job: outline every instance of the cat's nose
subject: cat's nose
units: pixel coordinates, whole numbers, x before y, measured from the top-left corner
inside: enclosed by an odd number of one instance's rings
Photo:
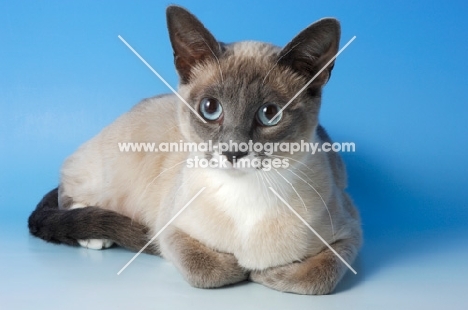
[[[223,153],[221,154],[226,156],[228,161],[232,163],[249,154],[247,153],[249,152],[221,152]]]

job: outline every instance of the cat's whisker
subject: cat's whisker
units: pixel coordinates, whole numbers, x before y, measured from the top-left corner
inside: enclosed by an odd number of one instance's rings
[[[306,168],[310,171],[314,173],[315,171],[307,165],[301,161],[295,159],[291,157],[285,156],[283,156],[272,154],[268,156],[275,157],[291,160],[300,164]],[[300,170],[297,167],[291,166],[295,169],[308,178],[308,180],[316,186],[318,185],[304,172]]]
[[[284,177],[277,169],[274,169],[278,175],[279,175],[289,184],[300,200],[306,212],[307,212],[307,207],[305,203],[300,195],[296,189],[291,182]]]
[[[267,194],[267,192],[268,188],[264,179],[263,175],[263,171],[259,169],[258,174],[260,176],[264,190],[263,189],[262,194],[264,197],[266,192]],[[268,199],[268,205],[271,206],[271,199],[269,195],[268,194],[265,195],[269,198]]]
[[[287,186],[283,183],[279,181],[281,180],[277,178],[273,175],[272,174],[271,178],[274,183],[277,184],[278,188],[280,192],[283,197],[288,197],[289,195],[288,196]]]
[[[266,174],[266,171],[262,170],[262,173],[265,178],[266,183],[268,183],[267,189],[267,191],[269,187],[273,187],[273,186],[270,181]],[[278,197],[274,196],[276,205],[278,205]],[[270,208],[271,206],[271,196],[272,195],[268,196],[268,200],[270,201]],[[272,209],[274,210],[277,210],[277,214],[278,213],[278,209],[276,208]],[[283,206],[282,207],[283,209]]]
[[[269,175],[267,171],[265,171],[264,174],[270,186],[271,187],[275,189],[280,193],[282,197],[288,197],[288,196],[285,190],[281,184],[275,180],[272,175]],[[278,198],[275,194],[275,201],[278,205]],[[282,204],[281,204],[283,212],[285,210],[285,206]]]
[[[262,182],[261,184],[260,179],[257,172],[256,174],[255,172],[255,176],[256,176],[259,188],[262,186]],[[265,193],[262,192],[262,196],[265,196],[263,194]]]
[[[313,172],[315,171],[303,162],[296,159],[292,157],[279,155],[273,154],[269,154],[268,156],[280,158],[291,160],[300,164],[307,168],[309,170]]]
[[[271,196],[268,192],[268,186],[266,184],[264,176],[264,172],[263,170],[259,170],[260,176],[262,179],[263,184],[265,189],[265,192],[268,198],[268,204],[270,207],[271,209]]]
[[[290,197],[286,188],[287,188],[287,186],[284,182],[280,182],[281,180],[272,176],[272,179],[278,187],[280,194],[281,192],[282,197]],[[283,203],[282,205],[282,209],[285,210],[286,210],[286,207]]]
[[[317,191],[315,187],[313,186],[290,169],[286,169],[289,171],[297,177],[315,191],[321,200],[328,214],[331,226],[332,232],[333,242],[335,242],[335,231],[332,217],[328,207],[321,194]]]
[[[269,187],[273,187],[272,183],[271,183],[269,178],[266,172],[267,171],[262,171],[262,173],[265,179],[269,186]],[[277,202],[277,199],[276,200]]]

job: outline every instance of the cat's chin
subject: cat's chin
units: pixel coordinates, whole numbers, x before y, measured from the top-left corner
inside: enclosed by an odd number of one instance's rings
[[[249,167],[241,167],[243,166],[229,164],[225,166],[227,167],[223,167],[209,168],[218,171],[227,173],[233,175],[237,175],[239,176],[244,175],[257,173],[260,169]]]
[[[207,169],[211,171],[216,171],[233,175],[244,175],[253,174],[261,170],[259,166],[262,162],[254,162],[255,156],[252,155],[246,156],[232,162],[225,156],[217,153],[214,153],[204,157],[199,156],[199,157],[196,156],[192,158],[188,167]]]
[[[210,169],[211,171],[215,171],[221,173],[225,173],[232,176],[239,176],[251,175],[255,173],[257,173],[262,170],[254,167],[249,167],[243,166],[239,164],[233,164],[229,162],[227,164],[220,166],[212,167],[208,167],[204,169]]]

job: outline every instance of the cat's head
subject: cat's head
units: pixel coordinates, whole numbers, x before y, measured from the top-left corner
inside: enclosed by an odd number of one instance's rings
[[[190,142],[199,142],[211,140],[215,143],[266,143],[284,143],[313,140],[317,129],[322,87],[329,80],[334,63],[326,64],[334,57],[338,50],[340,35],[340,27],[337,19],[322,19],[306,28],[295,37],[283,48],[265,43],[251,41],[226,44],[217,41],[196,17],[182,7],[170,6],[167,10],[167,20],[170,38],[174,52],[175,66],[180,77],[179,92],[192,109],[183,104],[179,113],[185,139]],[[230,159],[234,156],[243,157],[246,153],[232,149],[222,153]],[[252,157],[267,157],[264,152],[253,152],[247,154]],[[301,154],[291,155],[277,150],[274,154],[300,158]],[[300,92],[313,77],[313,82]],[[214,155],[207,151],[207,157]]]

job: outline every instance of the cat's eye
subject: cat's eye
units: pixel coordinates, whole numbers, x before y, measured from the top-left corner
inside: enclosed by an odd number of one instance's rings
[[[208,121],[216,121],[220,119],[223,111],[222,106],[218,100],[214,98],[203,98],[200,102],[199,110],[203,117],[204,118]]]
[[[262,105],[258,111],[257,112],[257,121],[263,126],[273,126],[277,124],[281,120],[282,116],[282,112],[275,118],[274,118],[278,113],[281,109],[279,106],[273,103],[267,103],[263,105]]]

